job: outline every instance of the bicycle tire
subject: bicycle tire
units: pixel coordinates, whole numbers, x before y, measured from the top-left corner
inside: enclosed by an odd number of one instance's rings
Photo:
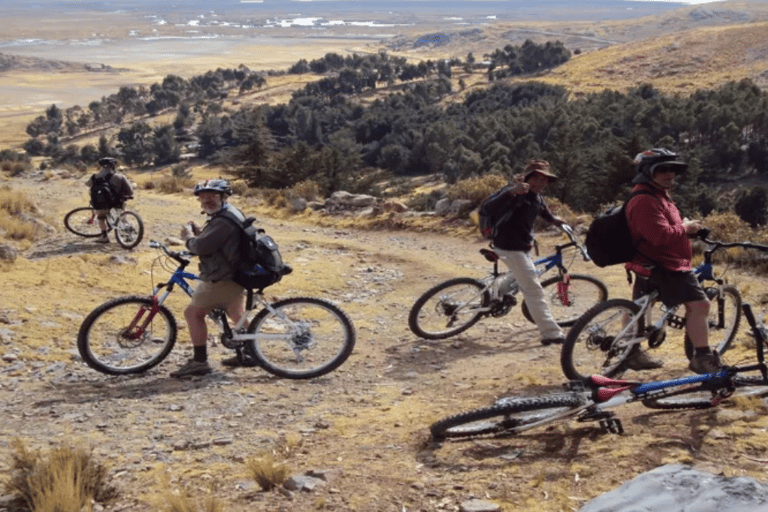
[[[594,306],[608,299],[608,290],[604,283],[598,279],[591,276],[578,274],[569,274],[570,279],[567,291],[568,301],[564,300],[565,296],[560,292],[558,284],[563,282],[565,276],[554,276],[541,282],[550,311],[555,322],[561,327],[570,327],[588,310]],[[529,322],[535,323],[524,299],[521,305],[523,314]]]
[[[294,379],[305,379],[314,378],[331,372],[343,364],[352,353],[356,339],[354,325],[346,313],[339,307],[333,303],[324,299],[305,297],[299,297],[281,300],[271,304],[277,315],[266,309],[261,310],[249,324],[249,333],[258,336],[246,344],[246,352],[256,359],[262,368],[279,377]]]
[[[143,237],[144,231],[144,227],[142,219],[137,213],[130,211],[123,211],[119,216],[115,228],[115,235],[118,242],[124,249],[131,249],[140,243]]]
[[[530,397],[512,398],[499,400],[494,406],[469,411],[448,417],[432,424],[430,430],[433,439],[438,441],[448,438],[456,438],[505,433],[516,433],[529,428],[533,428],[533,424],[552,421],[561,418],[564,413],[572,409],[580,408],[585,404],[583,395],[571,393]]]
[[[416,300],[409,313],[408,322],[409,327],[414,334],[424,339],[435,340],[445,339],[465,331],[471,327],[481,319],[484,314],[476,308],[485,307],[490,303],[490,295],[487,291],[483,292],[485,285],[477,279],[466,277],[461,277],[445,281],[429,289]],[[467,310],[465,317],[457,317],[457,313],[462,314],[463,310],[459,309],[459,304],[463,304]]]
[[[709,337],[709,344],[721,354],[730,349],[739,327],[742,313],[741,306],[742,300],[738,289],[733,286],[725,285],[722,289],[722,300],[723,308],[721,317],[720,306],[717,295],[710,299],[710,310],[708,319]],[[685,353],[689,360],[693,357],[693,345],[687,333],[684,338]]]
[[[142,373],[158,364],[169,355],[175,344],[177,333],[177,324],[173,315],[164,305],[158,305],[158,309],[151,322],[140,336],[126,336],[126,330],[137,318],[142,308],[151,308],[154,303],[154,298],[145,296],[126,296],[110,300],[94,309],[84,320],[79,329],[77,339],[78,350],[84,362],[93,369],[106,374],[115,375]]]
[[[101,231],[94,208],[88,207],[80,207],[72,210],[65,215],[64,220],[64,224],[67,230],[79,236],[90,238],[101,236]]]
[[[593,307],[577,320],[566,336],[561,353],[561,368],[569,380],[584,380],[595,373],[610,377],[619,374],[622,370],[621,364],[636,345],[617,346],[616,335],[623,329],[628,315],[634,317],[640,312],[640,306],[630,300],[617,298],[606,301]],[[643,318],[638,318],[631,331],[627,332],[624,340],[640,337],[644,331]]]
[[[713,408],[716,404],[712,402],[713,392],[704,384],[682,389],[662,397],[643,400],[643,405],[651,409],[668,410],[704,409]],[[768,396],[768,385],[761,377],[753,376],[736,376],[732,379],[735,386],[734,393],[727,397],[728,400],[742,396],[752,396],[763,397]]]

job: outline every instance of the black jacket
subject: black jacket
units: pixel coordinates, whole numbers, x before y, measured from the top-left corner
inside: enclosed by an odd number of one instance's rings
[[[540,216],[551,223],[555,218],[543,201],[541,195],[535,192],[529,192],[521,195],[511,195],[508,201],[501,207],[505,209],[513,209],[512,215],[498,226],[497,234],[493,241],[494,247],[504,250],[519,251],[531,251],[533,239],[532,231],[536,217]]]

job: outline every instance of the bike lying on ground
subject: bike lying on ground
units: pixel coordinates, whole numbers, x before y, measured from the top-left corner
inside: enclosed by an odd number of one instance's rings
[[[121,207],[110,208],[105,220],[109,231],[114,231],[117,242],[125,249],[131,249],[140,243],[143,237],[144,227],[142,219],[136,212],[125,210]],[[100,236],[102,232],[98,222],[96,210],[89,206],[76,208],[66,214],[64,218],[64,225],[71,232],[82,237],[93,238]]]
[[[598,375],[579,380],[570,381],[566,386],[567,392],[537,396],[500,398],[493,406],[469,411],[440,420],[429,427],[433,438],[436,442],[444,439],[493,434],[506,434],[513,435],[558,421],[573,420],[580,422],[597,421],[604,431],[621,434],[624,430],[621,422],[609,409],[629,403],[640,402],[647,407],[655,409],[704,409],[716,406],[724,400],[738,396],[768,396],[768,366],[765,361],[766,328],[756,321],[749,304],[743,304],[742,308],[756,342],[756,363],[737,366],[727,366],[715,373],[645,383],[623,380],[617,380]]]
[[[610,377],[616,376],[625,369],[622,363],[641,349],[641,344],[647,340],[649,348],[656,349],[665,341],[667,326],[683,330],[686,319],[675,314],[679,306],[667,308],[658,300],[659,290],[653,289],[633,301],[626,299],[612,299],[593,307],[574,323],[567,335],[561,351],[561,366],[567,378],[578,381],[595,373]],[[735,287],[724,284],[722,279],[714,277],[712,267],[712,254],[719,249],[735,247],[768,251],[768,246],[745,242],[728,243],[708,240],[709,230],[705,228],[696,235],[711,246],[705,253],[704,262],[694,270],[700,282],[713,281],[716,286],[704,286],[705,291],[711,302],[708,324],[713,347],[720,355],[730,349],[740,321],[741,311],[741,296]],[[693,345],[685,335],[685,352],[689,359],[693,356]],[[648,279],[637,275],[637,279]]]
[[[309,379],[329,373],[341,365],[352,353],[356,338],[354,326],[346,313],[336,305],[325,299],[306,297],[289,298],[270,303],[264,298],[263,289],[247,290],[246,312],[237,324],[230,326],[224,310],[216,309],[208,315],[221,328],[220,342],[227,348],[237,351],[239,357],[248,357],[265,370],[277,376],[292,379]],[[193,290],[187,281],[197,279],[197,275],[184,271],[190,262],[191,253],[170,251],[165,245],[152,241],[149,246],[161,250],[163,254],[156,260],[164,269],[173,272],[169,280],[156,286],[151,296],[127,296],[113,299],[97,307],[85,318],[78,332],[78,349],[83,360],[92,368],[108,375],[142,373],[157,365],[170,354],[176,341],[177,325],[174,315],[163,304],[177,285],[191,297]],[[246,327],[248,313],[255,310],[261,308]],[[174,270],[167,264],[173,259],[178,264]]]
[[[411,331],[421,338],[435,340],[448,338],[468,329],[484,317],[500,317],[508,314],[517,303],[518,284],[510,272],[499,272],[499,255],[491,249],[484,248],[479,251],[493,266],[492,272],[484,279],[464,277],[450,279],[431,288],[418,298],[412,307],[408,320]],[[606,300],[608,295],[607,287],[598,278],[580,274],[570,274],[563,261],[563,251],[573,247],[580,251],[585,261],[590,261],[585,248],[577,241],[571,228],[565,224],[560,228],[571,239],[569,243],[555,246],[555,253],[534,262],[539,276],[556,267],[558,274],[541,282],[554,320],[562,327],[570,326],[589,308]],[[522,312],[526,319],[533,323],[528,307],[523,299]]]

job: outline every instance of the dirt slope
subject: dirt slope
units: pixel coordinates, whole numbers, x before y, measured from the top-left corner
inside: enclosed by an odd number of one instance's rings
[[[427,445],[427,426],[444,416],[491,403],[497,396],[557,390],[562,382],[558,347],[542,347],[534,330],[516,309],[507,317],[485,321],[452,340],[425,343],[410,333],[405,320],[415,297],[440,280],[459,275],[482,276],[488,267],[476,252],[482,246],[474,240],[426,233],[363,232],[347,228],[319,227],[305,219],[279,219],[238,197],[232,200],[255,213],[280,244],[284,255],[296,272],[268,291],[271,297],[310,295],[333,299],[351,315],[359,334],[354,354],[338,371],[312,381],[283,381],[257,369],[224,369],[217,362],[230,354],[218,344],[209,351],[216,370],[212,376],[180,381],[167,376],[189,354],[187,331],[181,330],[177,348],[161,367],[137,377],[107,377],[82,365],[75,348],[75,336],[82,318],[99,303],[119,295],[145,293],[168,274],[151,263],[157,255],[143,243],[129,254],[115,245],[99,246],[65,233],[58,223],[66,211],[85,202],[85,188],[74,179],[27,177],[14,182],[15,188],[35,197],[57,232],[26,249],[25,257],[3,268],[0,295],[0,401],[5,404],[0,432],[0,473],[8,474],[10,440],[18,436],[34,449],[69,443],[93,447],[95,455],[109,465],[121,497],[105,511],[160,511],[166,475],[173,490],[184,487],[200,500],[211,491],[227,511],[271,510],[418,511],[457,510],[460,503],[473,497],[494,501],[505,511],[567,511],[643,472],[668,462],[688,463],[719,473],[763,479],[768,453],[768,419],[763,408],[731,406],[706,412],[657,413],[632,405],[618,411],[627,432],[624,436],[603,435],[594,424],[565,424],[516,437]],[[291,452],[287,462],[294,475],[312,470],[323,471],[329,482],[308,493],[262,492],[246,475],[244,460],[272,449]],[[141,190],[133,204],[148,224],[147,240],[175,236],[180,223],[200,216],[192,197],[159,195]],[[623,273],[576,262],[573,269],[602,277],[615,297],[628,294]],[[682,375],[684,364],[679,335],[659,349],[668,363],[668,375]],[[728,274],[751,301],[761,293],[763,281]],[[168,301],[179,321],[186,300],[179,295]],[[560,239],[544,233],[540,238],[545,249]]]

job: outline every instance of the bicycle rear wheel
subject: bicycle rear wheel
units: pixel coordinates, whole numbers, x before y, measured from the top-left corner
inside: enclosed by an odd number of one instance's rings
[[[408,318],[409,327],[413,333],[422,338],[433,340],[444,339],[460,333],[468,329],[480,320],[483,314],[479,310],[490,303],[490,296],[488,292],[484,291],[485,285],[477,279],[462,277],[448,280],[433,287],[420,296],[413,305]]]
[[[570,416],[569,412],[584,405],[584,397],[578,394],[568,393],[531,397],[500,399],[494,406],[473,410],[445,418],[431,425],[430,430],[433,439],[438,440],[491,434],[508,433],[516,433],[563,418]]]
[[[561,353],[561,366],[567,378],[573,380],[583,380],[594,374],[599,374],[610,377],[616,375],[622,370],[621,364],[636,345],[633,341],[642,336],[644,331],[642,318],[637,317],[629,328],[624,329],[640,311],[640,306],[627,299],[611,299],[592,308],[577,320],[566,336]]]
[[[578,274],[571,274],[566,276],[558,275],[545,280],[540,284],[544,290],[546,300],[553,318],[560,327],[570,327],[590,308],[608,299],[608,290],[604,283],[598,279],[591,276]],[[522,301],[522,313],[529,322],[535,322],[531,316],[525,300]]]
[[[65,215],[64,222],[66,229],[75,234],[84,237],[98,237],[102,233],[97,219],[95,210],[90,207],[80,207],[72,210]]]
[[[159,364],[171,351],[176,341],[177,325],[173,314],[163,305],[154,305],[154,298],[143,296],[127,296],[111,300],[97,307],[85,318],[79,330],[77,339],[78,349],[85,363],[92,368],[106,374],[124,374],[141,373]]]
[[[124,249],[131,249],[141,242],[144,232],[143,222],[139,215],[130,211],[125,211],[118,217],[115,228],[115,235],[118,242]]]
[[[661,397],[643,400],[643,405],[649,408],[667,410],[704,409],[716,406],[720,400],[715,400],[716,395],[707,383],[696,386],[688,387]],[[737,376],[733,378],[734,392],[725,399],[732,400],[741,397],[768,397],[768,384],[761,377],[753,376]]]
[[[341,365],[350,355],[354,347],[356,338],[354,326],[346,313],[334,304],[325,299],[301,297],[282,300],[271,304],[274,313],[268,309],[261,310],[249,324],[249,332],[256,335],[256,339],[249,342],[246,346],[247,352],[254,357],[265,370],[277,376],[292,379],[309,379],[329,373]]]
[[[741,307],[741,297],[737,288],[726,284],[722,289],[722,294],[717,294],[717,288],[713,287],[706,288],[707,295],[711,297],[710,302],[710,309],[708,317],[709,339],[709,344],[721,354],[729,350],[739,327],[742,312]],[[689,360],[693,355],[693,346],[686,332],[684,342],[686,354]]]

